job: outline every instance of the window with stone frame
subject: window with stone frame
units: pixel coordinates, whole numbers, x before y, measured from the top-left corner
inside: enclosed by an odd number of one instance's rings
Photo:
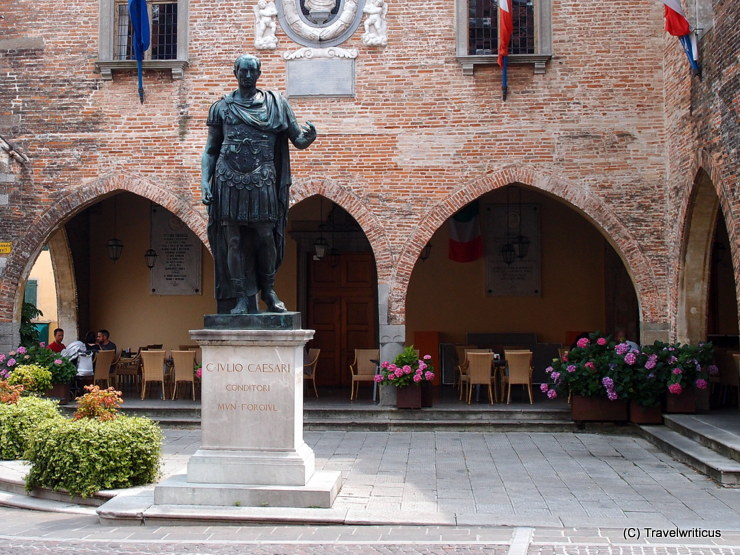
[[[188,0],[147,0],[147,5],[150,24],[150,48],[146,51],[143,65],[144,69],[159,69],[170,70],[174,79],[182,78],[184,69],[187,65],[188,17]],[[100,0],[100,13],[99,58],[96,64],[105,79],[112,79],[112,71],[119,69],[130,69],[135,67],[136,63],[133,57],[133,31],[129,17],[127,0]]]
[[[463,65],[464,74],[472,74],[476,65],[497,63],[498,51],[499,10],[497,0],[457,0],[457,59]],[[508,64],[534,64],[536,73],[544,73],[546,61],[551,57],[550,12],[550,0],[511,0],[513,28],[508,60]]]
[[[145,53],[145,59],[162,60],[177,58],[177,0],[160,0],[156,1],[147,1],[147,5],[150,24],[150,47]],[[134,59],[133,48],[133,28],[129,16],[127,0],[115,0],[115,16],[114,60],[129,60]]]

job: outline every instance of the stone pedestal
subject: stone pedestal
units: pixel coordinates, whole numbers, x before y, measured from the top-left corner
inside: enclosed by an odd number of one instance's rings
[[[300,316],[296,312],[277,315],[206,315],[206,329],[191,331],[191,337],[202,347],[202,398],[201,403],[202,439],[201,448],[190,458],[186,476],[175,476],[155,487],[155,504],[330,507],[339,490],[340,472],[315,472],[314,452],[303,440],[303,348],[314,332],[300,329]]]

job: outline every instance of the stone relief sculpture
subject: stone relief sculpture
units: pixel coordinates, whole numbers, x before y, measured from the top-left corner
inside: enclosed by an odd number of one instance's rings
[[[276,36],[276,26],[275,19],[278,13],[273,0],[261,0],[254,6],[255,24],[255,48],[263,50],[271,50],[277,47],[278,40]]]
[[[309,11],[310,18],[314,23],[321,24],[325,23],[329,19],[331,12],[336,6],[336,0],[306,0],[304,5]]]
[[[365,32],[362,37],[362,42],[367,46],[387,46],[387,23],[386,18],[388,7],[384,0],[368,0],[363,11],[367,16],[364,23]]]
[[[313,26],[302,19],[298,0],[283,0],[282,7],[284,19],[283,28],[287,25],[295,35],[294,39],[301,44],[307,45],[301,39],[312,42],[330,41],[339,37],[349,30],[359,10],[358,0],[345,0],[341,9],[328,25],[320,27]],[[307,0],[305,6],[317,4],[332,4],[330,11],[334,8],[336,0]]]

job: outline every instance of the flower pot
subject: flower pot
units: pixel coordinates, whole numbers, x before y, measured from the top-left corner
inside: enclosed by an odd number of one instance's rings
[[[650,407],[644,407],[635,401],[634,400],[630,402],[629,416],[630,414],[630,422],[637,424],[662,424],[662,411],[660,406]]]
[[[420,386],[421,394],[421,407],[433,407],[433,388],[432,383],[427,381],[423,381]]]
[[[51,389],[47,390],[46,395],[48,397],[58,399],[60,400],[60,404],[66,404],[70,399],[70,384],[53,384]]]
[[[576,395],[572,395],[571,402],[572,417],[574,421],[628,421],[628,405],[626,401],[619,400],[611,401],[604,397],[587,397]]]
[[[681,394],[677,395],[669,393],[666,394],[666,413],[696,413],[696,391],[692,388],[684,388]]]
[[[421,409],[421,387],[417,384],[413,384],[411,385],[397,388],[397,397],[396,404],[397,408],[412,409]]]

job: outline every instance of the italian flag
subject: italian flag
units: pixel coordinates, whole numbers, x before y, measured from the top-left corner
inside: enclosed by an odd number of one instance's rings
[[[690,26],[679,0],[662,0],[664,5],[665,25],[665,29],[670,35],[678,37],[689,61],[692,70],[694,74],[700,74],[700,69],[698,63],[698,47],[695,35],[690,32]]]
[[[508,53],[509,46],[513,30],[513,19],[511,9],[510,0],[499,0],[498,4],[499,8],[499,31],[498,54],[498,64],[500,67],[504,67],[504,60]]]
[[[449,220],[448,228],[449,234],[449,258],[454,261],[463,263],[475,261],[483,256],[483,239],[481,234],[479,218],[479,203],[474,201],[463,208],[455,214]]]

